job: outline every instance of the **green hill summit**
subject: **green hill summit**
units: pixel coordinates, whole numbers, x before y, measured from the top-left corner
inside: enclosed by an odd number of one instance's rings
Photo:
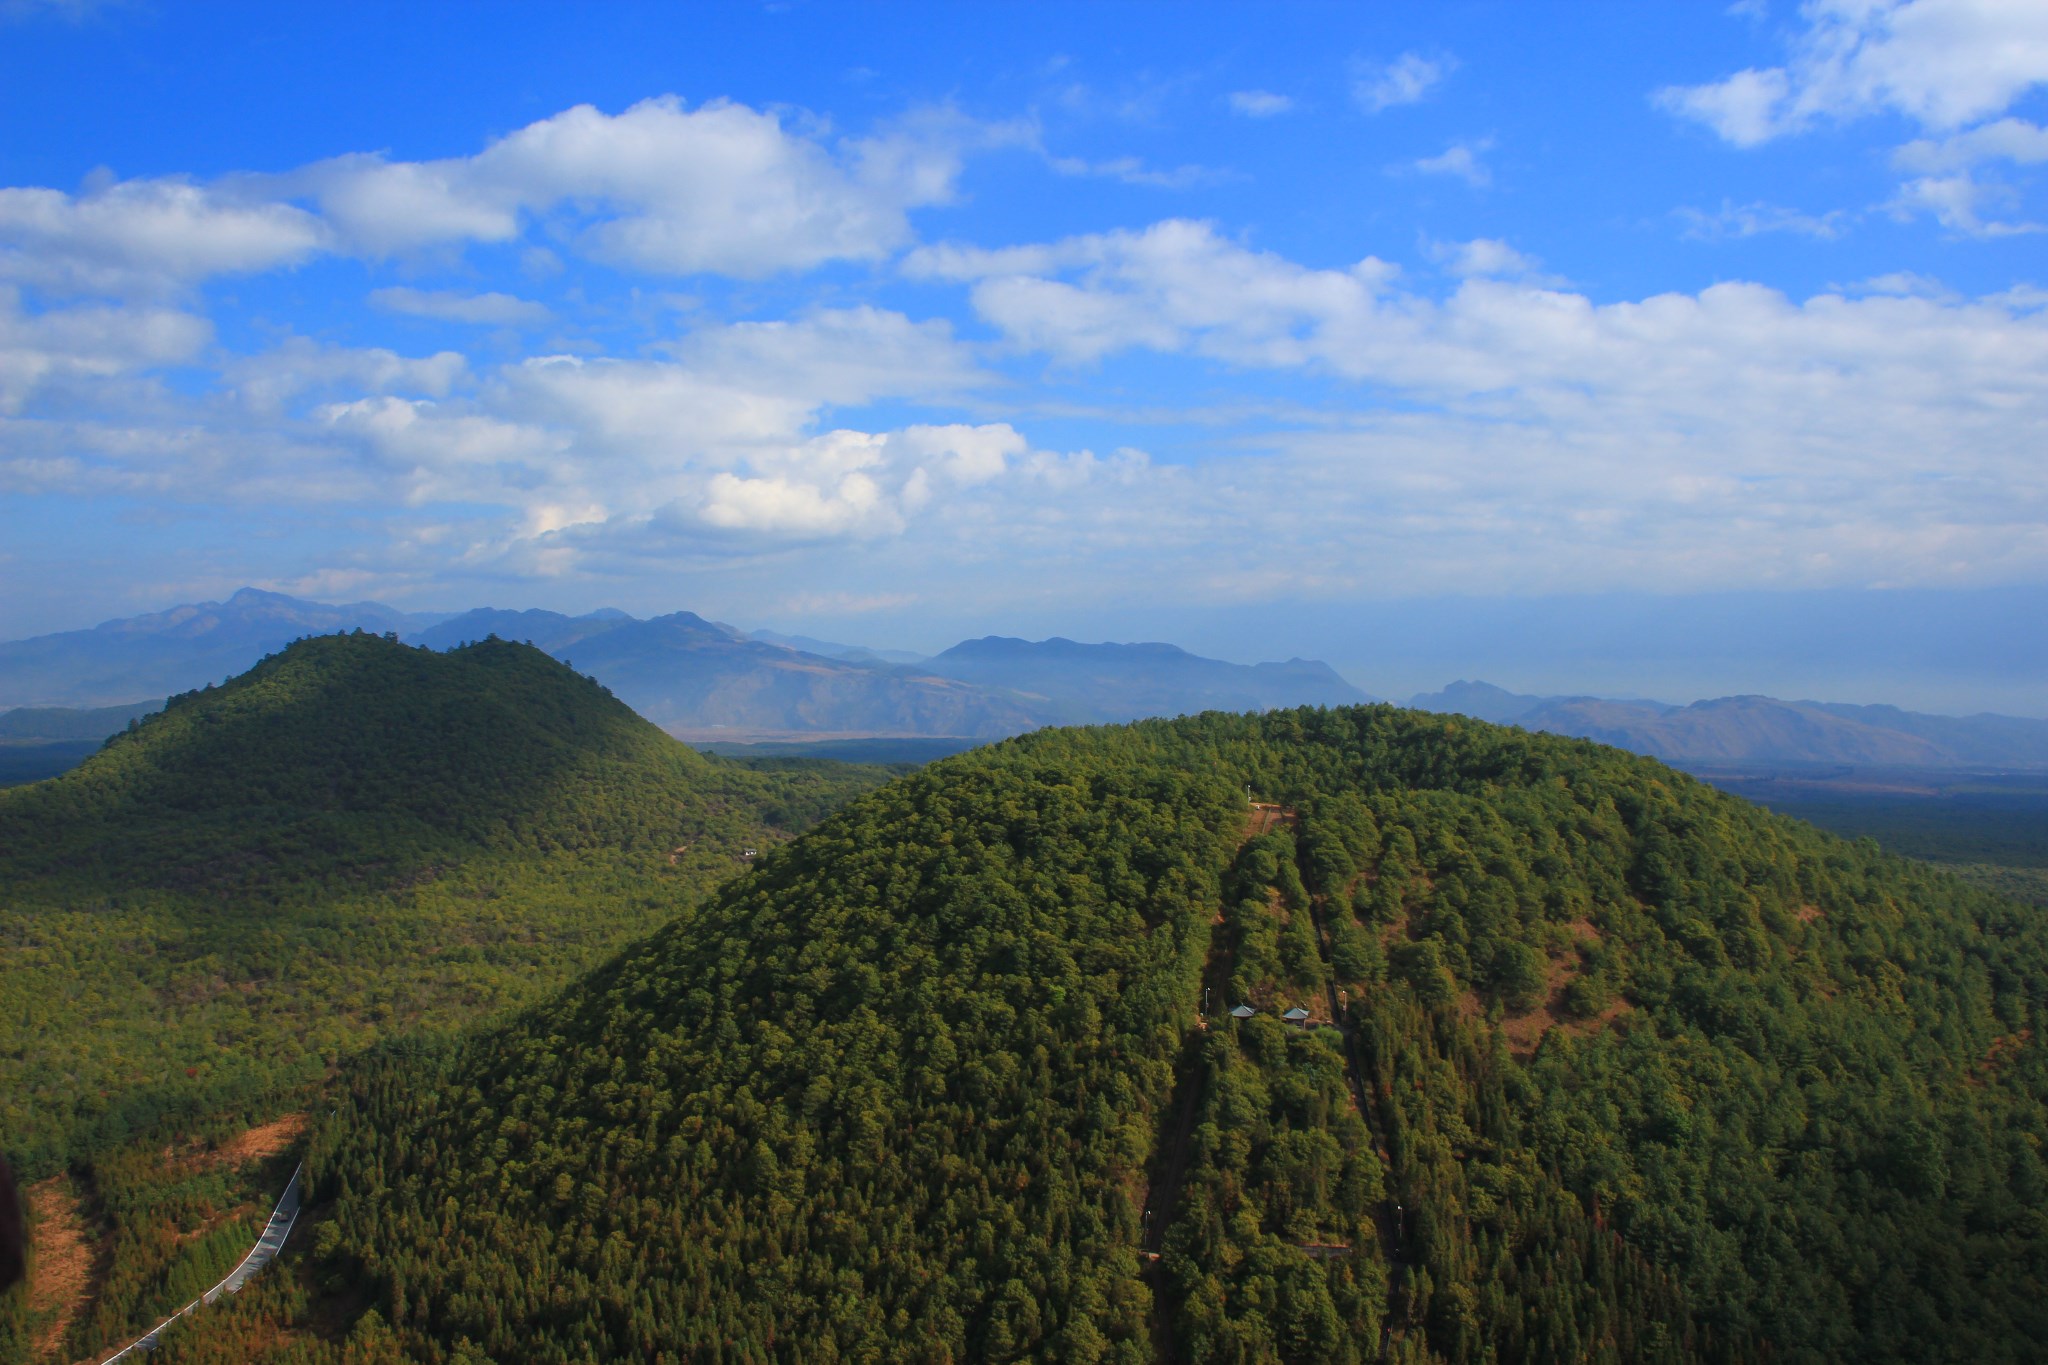
[[[0,1121],[11,1153],[37,1170],[77,1143],[120,1134],[178,1103],[200,1104],[318,1071],[345,1051],[398,1028],[451,1025],[529,997],[685,907],[717,880],[744,869],[746,848],[771,844],[886,773],[819,763],[766,771],[700,755],[666,736],[592,682],[531,647],[491,640],[443,654],[360,633],[303,639],[222,686],[176,696],[68,775],[0,793]]]
[[[371,1293],[348,1358],[1151,1362],[2025,1360],[2048,1338],[2048,1075],[2037,1040],[2048,1001],[2048,938],[2036,917],[1933,872],[1753,808],[1650,761],[1578,741],[1371,706],[1044,732],[944,761],[863,798],[567,990],[433,1065],[395,1060],[358,1070],[311,1163],[333,1215],[318,1273]]]

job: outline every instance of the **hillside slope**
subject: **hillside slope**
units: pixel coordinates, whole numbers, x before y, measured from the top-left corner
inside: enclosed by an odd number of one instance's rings
[[[10,1155],[34,1169],[150,1121],[167,1107],[204,1105],[318,1071],[345,1052],[397,1028],[457,1025],[550,987],[626,938],[654,927],[742,864],[739,853],[803,825],[885,773],[817,764],[770,774],[698,754],[668,738],[591,682],[527,646],[495,642],[440,655],[367,634],[305,639],[224,686],[179,696],[65,777],[0,793],[0,1120]]]
[[[2037,917],[1932,872],[1756,809],[1652,762],[1582,742],[1373,707],[1039,733],[940,762],[857,802],[680,921],[437,1068],[396,1059],[359,1072],[312,1160],[336,1219],[320,1274],[372,1291],[349,1351],[476,1352],[504,1362],[634,1358],[1146,1361],[2029,1360],[2048,1331],[2048,1109],[2040,1033],[2048,1000],[2048,939]],[[259,1339],[243,1316],[195,1326],[182,1360],[241,1358],[208,1343]],[[1246,816],[1244,786],[1274,804]]]

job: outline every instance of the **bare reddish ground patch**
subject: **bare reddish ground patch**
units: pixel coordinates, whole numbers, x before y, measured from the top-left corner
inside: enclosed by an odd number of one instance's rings
[[[292,1112],[239,1134],[219,1149],[222,1159],[236,1165],[271,1158],[285,1151],[307,1131],[309,1117],[303,1112]]]
[[[55,1314],[34,1341],[33,1356],[40,1360],[53,1359],[66,1334],[91,1295],[99,1268],[80,1208],[79,1194],[68,1177],[59,1175],[37,1183],[25,1191],[35,1219],[33,1234],[35,1269],[28,1295],[31,1314]]]
[[[1579,973],[1576,951],[1551,957],[1546,972],[1544,1003],[1531,1011],[1504,1019],[1501,1026],[1512,1056],[1525,1060],[1534,1053],[1544,1036],[1554,1028],[1579,1036],[1595,1034],[1634,1007],[1618,996],[1597,1014],[1585,1019],[1570,1018],[1562,1003],[1566,990]],[[1568,925],[1578,943],[1590,945],[1600,942],[1600,932],[1589,920],[1583,918]]]
[[[271,1158],[285,1151],[303,1136],[308,1127],[308,1116],[303,1112],[292,1112],[238,1134],[212,1149],[196,1143],[180,1152],[173,1148],[165,1147],[163,1155],[167,1163],[175,1163],[195,1171],[211,1170],[224,1166],[236,1167]]]
[[[1823,912],[1817,905],[1809,904],[1803,904],[1796,909],[1793,917],[1803,924],[1810,924],[1823,917]]]

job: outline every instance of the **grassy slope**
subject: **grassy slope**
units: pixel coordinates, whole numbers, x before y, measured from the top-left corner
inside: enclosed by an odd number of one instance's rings
[[[67,776],[0,795],[0,1122],[10,1155],[32,1172],[180,1111],[198,1112],[319,1073],[344,1054],[394,1030],[451,1027],[529,999],[676,913],[740,866],[740,849],[777,838],[885,774],[824,766],[768,774],[696,754],[648,725],[594,684],[526,646],[490,642],[441,656],[362,634],[304,640],[221,688],[185,695]]]

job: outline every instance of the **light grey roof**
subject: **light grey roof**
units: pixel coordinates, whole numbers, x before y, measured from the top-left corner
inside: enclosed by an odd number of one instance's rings
[[[1287,1010],[1282,1017],[1287,1020],[1305,1020],[1311,1017],[1308,1010],[1298,1007]]]
[[[1250,1005],[1239,1005],[1230,1011],[1232,1017],[1242,1019],[1252,1017],[1256,1012]]]

